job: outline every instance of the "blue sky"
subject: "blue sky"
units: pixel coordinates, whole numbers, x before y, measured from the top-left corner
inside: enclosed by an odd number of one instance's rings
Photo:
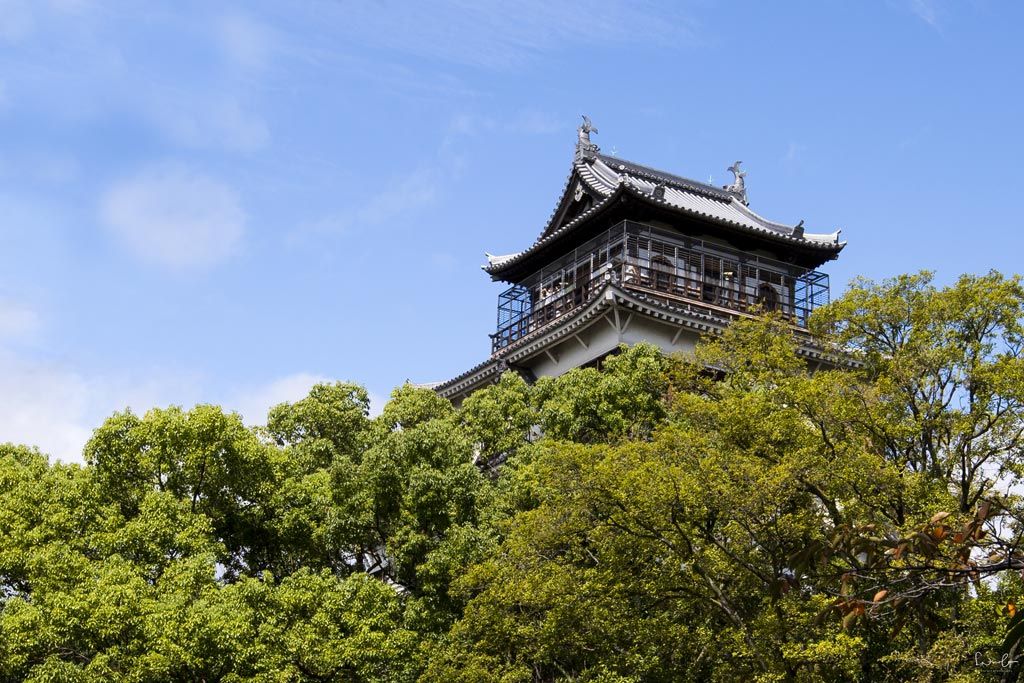
[[[479,271],[483,250],[504,254],[528,246],[547,219],[568,172],[580,113],[592,116],[604,152],[723,185],[730,162],[743,159],[752,208],[767,217],[826,233],[840,226],[850,246],[829,266],[835,296],[855,274],[878,278],[928,268],[946,281],[963,272],[1018,271],[1024,230],[1017,203],[1022,113],[1019,37],[1024,11],[1019,3],[931,0],[860,2],[429,2],[93,2],[89,0],[0,0],[0,441],[34,442],[61,459],[75,460],[91,429],[116,409],[216,401],[258,423],[271,403],[301,397],[318,378],[352,380],[366,385],[378,401],[403,380],[432,381],[455,375],[486,357],[500,288]]]

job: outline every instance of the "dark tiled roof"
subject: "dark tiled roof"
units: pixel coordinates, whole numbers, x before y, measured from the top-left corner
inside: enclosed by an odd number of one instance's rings
[[[712,311],[697,304],[673,303],[635,291],[625,289],[613,283],[608,283],[587,304],[540,327],[454,378],[438,384],[434,388],[442,397],[453,398],[475,390],[496,379],[504,361],[511,364],[533,356],[577,330],[586,327],[614,306],[621,306],[671,324],[684,326],[699,334],[716,333],[722,330],[731,320],[749,315],[738,311]],[[805,358],[818,360],[834,366],[852,367],[858,364],[849,355],[827,349],[807,333],[799,335],[800,343],[798,353]]]
[[[597,157],[608,166],[615,168],[622,166],[624,171],[630,175],[674,186],[685,188],[727,201],[733,196],[723,189],[707,184],[615,157],[598,153]]]
[[[839,230],[829,233],[813,233],[764,218],[753,211],[735,196],[727,191],[611,156],[598,154],[576,160],[565,186],[562,198],[541,234],[530,247],[518,253],[499,256],[489,255],[484,271],[496,275],[567,233],[609,205],[624,193],[669,209],[773,240],[834,255],[846,245],[839,241]],[[567,193],[571,192],[574,176],[598,199],[588,210],[561,225],[557,225]]]

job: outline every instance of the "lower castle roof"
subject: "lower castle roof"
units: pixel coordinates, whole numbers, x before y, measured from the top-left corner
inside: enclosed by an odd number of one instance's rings
[[[691,329],[697,335],[718,334],[733,320],[751,315],[737,311],[712,310],[696,304],[692,305],[671,303],[627,289],[613,282],[608,282],[589,302],[573,312],[559,317],[498,351],[489,358],[457,376],[434,386],[435,391],[444,398],[453,399],[464,396],[495,381],[507,369],[538,354],[596,322],[615,307],[662,321],[670,325]],[[856,363],[851,357],[831,352],[804,333],[800,338],[798,354],[810,360],[818,360],[831,365],[847,366]]]

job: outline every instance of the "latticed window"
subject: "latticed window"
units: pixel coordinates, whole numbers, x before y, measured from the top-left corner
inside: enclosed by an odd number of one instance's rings
[[[674,271],[674,267],[671,261],[664,256],[656,256],[651,260],[652,279],[652,283],[655,289],[668,292],[673,290]]]
[[[697,296],[700,292],[700,284],[702,269],[702,263],[701,254],[688,249],[679,249],[679,267],[683,274],[684,282],[685,294],[689,296]]]
[[[758,289],[757,303],[766,311],[775,311],[779,309],[779,296],[778,292],[774,286],[768,282],[761,282]]]
[[[669,257],[674,257],[675,253],[675,246],[661,241],[652,240],[650,250],[653,255],[659,255]]]
[[[745,264],[741,266],[741,285],[743,289],[745,301],[752,304],[756,297],[757,267]]]
[[[718,298],[718,285],[721,275],[721,259],[705,253],[704,258],[704,263],[702,293],[702,299],[710,303],[715,303]]]
[[[746,312],[757,306],[763,310],[778,311],[798,325],[805,325],[811,310],[828,301],[828,276],[718,244],[706,243],[698,239],[668,235],[651,226],[626,222],[617,225],[563,256],[503,294],[499,301],[498,331],[494,336],[493,349],[498,350],[578,309],[610,283],[679,300],[687,300]]]

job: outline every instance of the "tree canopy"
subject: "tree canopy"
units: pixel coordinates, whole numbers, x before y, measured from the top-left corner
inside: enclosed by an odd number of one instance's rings
[[[402,385],[374,418],[365,389],[346,383],[316,385],[305,399],[273,407],[264,426],[247,427],[238,415],[210,405],[114,414],[95,430],[80,465],[56,463],[29,446],[0,445],[0,680],[61,681],[752,681],[1017,681],[1024,624],[1021,479],[1024,475],[1024,286],[1016,276],[967,276],[941,288],[924,272],[878,283],[857,280],[843,297],[815,312],[806,333],[770,316],[742,319],[686,356],[666,356],[649,344],[623,348],[600,365],[529,383],[511,371],[455,408],[430,390]],[[830,363],[809,362],[798,351],[799,335],[814,340]]]

